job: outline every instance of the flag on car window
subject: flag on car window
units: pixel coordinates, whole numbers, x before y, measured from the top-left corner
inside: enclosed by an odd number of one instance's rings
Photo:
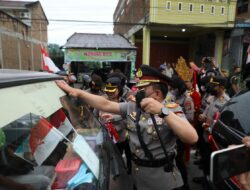
[[[29,142],[31,152],[35,159],[38,165],[41,165],[48,157],[51,154],[58,144],[63,138],[63,134],[62,134],[45,119],[41,118],[38,122],[31,130]]]
[[[40,47],[43,59],[43,70],[46,71],[53,73],[56,73],[60,71],[60,70],[54,63],[50,58],[46,50],[41,46],[42,47]]]
[[[50,123],[55,127],[61,132],[62,132],[64,136],[67,136],[69,133],[73,128],[72,124],[71,123],[67,117],[66,116],[63,110],[61,109],[60,109],[54,113],[50,118]]]

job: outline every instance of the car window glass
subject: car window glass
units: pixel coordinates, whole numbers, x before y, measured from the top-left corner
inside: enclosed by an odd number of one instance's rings
[[[248,91],[244,93],[232,98],[226,105],[221,113],[221,115],[220,120],[226,124],[227,125],[237,130],[246,134],[249,134],[250,130],[249,124],[250,122],[250,118],[249,114],[250,108],[250,92]]]

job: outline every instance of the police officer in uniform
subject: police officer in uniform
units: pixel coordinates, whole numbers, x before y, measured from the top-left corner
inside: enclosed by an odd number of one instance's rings
[[[188,93],[187,90],[185,83],[182,79],[177,76],[176,76],[172,78],[173,80],[172,89],[173,87],[173,94],[174,92],[176,98],[175,102],[181,107],[185,115],[185,116],[190,123],[193,123],[194,115],[194,104],[193,100]],[[179,189],[185,190],[189,189],[188,184],[188,176],[186,166],[184,161],[185,155],[185,151],[190,151],[185,144],[178,139],[177,142],[177,150],[176,163],[181,173],[183,179],[184,185]]]
[[[226,78],[219,76],[212,76],[211,78],[210,76],[208,87],[209,85],[209,92],[211,96],[207,99],[207,104],[205,109],[203,113],[199,116],[199,120],[204,122],[207,124],[205,125],[211,126],[212,123],[216,112],[218,112],[226,102],[230,99],[228,95],[225,92],[225,88],[227,80]]]
[[[220,110],[230,98],[229,97],[225,92],[225,88],[227,80],[225,77],[219,76],[209,76],[208,78],[208,82],[209,94],[211,95],[207,100],[207,104],[205,109],[203,113],[199,115],[199,121],[203,123],[203,127],[208,128],[206,127],[211,127],[213,124],[214,118],[216,113],[220,111]],[[206,139],[206,135],[203,134],[203,141],[201,149],[201,159],[203,166],[204,175],[206,176],[209,175],[210,161],[210,155],[212,151],[210,145],[207,141]],[[201,178],[194,178],[195,183],[196,182],[200,182]]]
[[[191,144],[196,142],[198,138],[196,131],[194,129],[186,119],[180,107],[176,104],[166,104],[165,99],[168,89],[167,84],[172,81],[168,77],[163,75],[157,70],[146,65],[142,65],[136,74],[139,79],[139,82],[137,86],[145,91],[145,97],[136,106],[135,102],[120,103],[109,101],[103,97],[92,95],[81,90],[72,88],[62,81],[58,81],[57,85],[72,96],[81,98],[91,106],[103,111],[122,115],[122,117],[127,117],[129,138],[131,151],[133,155],[132,173],[135,184],[138,190],[170,190],[182,186],[183,182],[174,160],[176,152],[176,139],[179,138],[183,142]]]
[[[126,158],[127,170],[128,174],[132,173],[131,172],[131,155],[127,133],[126,128],[127,124],[127,120],[123,118],[121,118],[121,115],[115,114],[111,114],[113,115],[111,117],[109,113],[107,113],[100,111],[99,114],[100,118],[106,122],[111,122],[112,125],[115,129],[117,133],[118,138],[114,140],[121,154],[125,153]],[[116,102],[127,102],[126,100],[126,96],[124,96],[124,85],[126,85],[122,82],[123,76],[122,74],[116,72],[111,74],[113,75],[109,75],[105,85],[104,91],[106,94],[108,100]],[[112,117],[112,120],[105,119],[108,117],[110,118]]]
[[[90,88],[86,90],[87,92],[97,95],[103,95],[104,93],[102,91],[102,82],[103,84],[101,76],[98,75],[94,73],[94,74],[91,75],[91,80],[89,84],[89,86]]]
[[[181,78],[177,77],[173,77],[173,83],[174,93],[176,98],[175,102],[181,106],[188,121],[192,123],[194,118],[194,105],[193,100],[187,91],[187,89],[185,83]]]

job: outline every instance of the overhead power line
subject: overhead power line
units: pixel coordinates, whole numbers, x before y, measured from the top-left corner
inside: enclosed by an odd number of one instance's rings
[[[148,25],[148,23],[130,22],[121,22],[103,21],[90,21],[84,20],[66,19],[48,19],[48,21],[55,22],[62,22],[77,23],[100,24],[104,24],[121,25],[140,25],[145,26],[143,25]],[[213,23],[204,23],[186,24],[168,24],[171,25],[191,25],[189,26],[196,25],[203,25],[220,24],[228,24],[229,22],[218,22]],[[28,21],[47,21],[46,19],[40,18],[27,18],[15,17],[18,19]],[[0,21],[8,21],[13,22],[8,19],[9,18],[0,17]]]
[[[127,22],[120,22],[104,21],[92,21],[82,20],[66,19],[48,19],[49,22],[62,22],[77,23],[81,23],[98,24],[103,24],[126,25],[146,25],[146,23]],[[29,18],[17,17],[15,18],[23,21],[42,21],[46,22],[48,20],[41,18]],[[12,22],[9,18],[1,17],[0,16],[0,21],[8,21]]]

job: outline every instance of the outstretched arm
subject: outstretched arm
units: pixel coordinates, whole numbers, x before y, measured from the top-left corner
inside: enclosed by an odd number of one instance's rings
[[[110,101],[103,97],[102,96],[94,95],[82,90],[70,87],[66,82],[62,81],[56,81],[56,83],[58,86],[59,87],[71,96],[80,98],[82,99],[88,104],[92,107],[97,109],[103,111],[116,114],[120,114],[120,108],[118,103],[116,102]]]

